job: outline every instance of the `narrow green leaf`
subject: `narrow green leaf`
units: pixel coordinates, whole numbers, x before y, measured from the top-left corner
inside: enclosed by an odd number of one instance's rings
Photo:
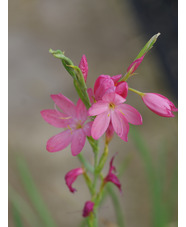
[[[145,142],[139,132],[135,127],[130,127],[130,133],[134,142],[135,145],[140,155],[145,167],[146,173],[148,177],[149,185],[151,192],[152,197],[153,215],[153,226],[156,227],[165,227],[165,220],[164,209],[162,205],[162,193],[160,189],[160,185],[156,173],[150,152],[145,143]]]
[[[45,227],[55,227],[56,225],[47,208],[42,198],[41,197],[35,184],[28,168],[23,158],[19,157],[18,159],[17,157],[17,164],[19,172],[24,188],[26,191],[31,201],[39,216],[43,222]]]
[[[21,221],[19,216],[21,215],[26,222],[32,227],[32,226],[37,227],[41,227],[42,225],[38,219],[38,218],[26,201],[9,185],[9,199],[11,202],[14,208],[14,212],[17,212],[13,214],[14,216],[14,221],[16,225],[16,227],[21,227]]]
[[[15,207],[17,206],[12,205],[13,220],[14,220],[15,227],[23,227],[23,225],[21,217],[19,212],[17,208]]]
[[[112,186],[113,185],[110,185],[108,184],[106,189],[108,192],[112,200],[112,201],[114,208],[117,221],[117,223],[119,227],[123,227],[125,226],[124,221],[124,217],[120,204],[119,200]]]

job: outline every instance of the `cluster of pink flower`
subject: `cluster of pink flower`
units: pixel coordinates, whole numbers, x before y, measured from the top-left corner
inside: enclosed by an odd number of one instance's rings
[[[81,99],[79,99],[76,105],[62,94],[50,95],[55,104],[55,109],[49,109],[41,111],[41,114],[44,120],[53,126],[59,128],[64,128],[64,131],[50,138],[47,143],[46,149],[50,152],[54,152],[62,150],[71,144],[71,151],[73,156],[78,155],[82,150],[85,144],[86,138],[92,136],[96,141],[106,132],[106,142],[109,143],[115,131],[118,136],[123,140],[127,142],[128,140],[129,124],[139,125],[142,124],[142,116],[135,108],[125,103],[129,89],[139,94],[147,107],[156,114],[165,117],[173,117],[173,112],[177,111],[177,109],[172,102],[162,95],[154,93],[143,93],[129,88],[128,83],[124,80],[122,80],[122,75],[108,76],[110,75],[100,75],[95,82],[94,89],[89,88],[87,91],[90,99],[91,107],[87,110]],[[79,175],[84,173],[84,168],[77,168],[68,172],[65,177],[66,183],[70,191],[73,192],[76,190],[72,187],[72,184]],[[108,175],[104,179],[105,183],[111,180],[121,191],[121,186],[117,176],[112,172],[116,169],[112,164],[114,158],[112,158]],[[88,73],[88,63],[84,54],[79,65],[86,83]],[[145,55],[142,56],[142,57],[136,60],[128,67],[127,72],[134,73],[142,61]],[[90,201],[86,201],[83,213],[84,218],[93,210],[94,203]],[[94,119],[90,117],[94,115]],[[60,112],[57,107],[61,109]]]

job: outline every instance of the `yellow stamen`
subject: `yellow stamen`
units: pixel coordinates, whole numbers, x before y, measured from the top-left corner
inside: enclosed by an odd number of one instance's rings
[[[70,116],[68,117],[59,117],[59,119],[69,119],[73,117]]]

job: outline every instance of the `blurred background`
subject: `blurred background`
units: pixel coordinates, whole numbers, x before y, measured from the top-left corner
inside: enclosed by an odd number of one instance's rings
[[[161,34],[153,48],[146,56],[137,71],[137,75],[129,79],[129,86],[141,91],[159,93],[169,98],[177,107],[177,1],[171,0],[104,0],[100,1],[74,0],[67,1],[63,0],[19,0],[15,1],[9,0],[9,184],[11,189],[9,195],[9,226],[36,226],[38,222],[42,223],[42,215],[47,217],[54,220],[56,226],[78,226],[82,220],[81,214],[85,201],[90,198],[82,177],[78,178],[74,185],[78,190],[76,194],[71,194],[65,184],[64,177],[69,170],[80,166],[78,159],[72,156],[69,147],[62,151],[52,154],[47,152],[45,147],[48,139],[61,131],[49,125],[41,118],[40,110],[53,108],[53,102],[49,95],[61,92],[75,103],[78,98],[72,83],[72,79],[65,70],[59,60],[55,58],[48,52],[49,48],[62,50],[78,66],[82,54],[86,55],[89,67],[87,86],[92,87],[97,77],[102,74],[113,75],[124,74],[127,68],[148,40],[159,31]],[[128,144],[124,142],[115,136],[110,145],[109,157],[118,152],[115,162],[116,167],[120,169],[125,168],[120,177],[123,189],[122,197],[117,189],[113,188],[119,199],[125,226],[130,227],[147,227],[151,226],[160,227],[173,227],[177,225],[177,117],[168,119],[157,116],[148,109],[137,95],[129,92],[127,102],[139,110],[143,117],[143,125],[131,127]],[[107,197],[100,209],[99,216],[100,226],[118,226],[111,199]],[[91,163],[93,158],[90,146],[87,142],[83,154]],[[38,211],[43,204],[48,209],[41,215]],[[104,170],[105,174],[109,169],[108,162]],[[29,220],[34,221],[30,225]],[[54,226],[51,221],[50,227]],[[34,184],[30,183],[32,178]],[[47,226],[43,224],[39,226]]]

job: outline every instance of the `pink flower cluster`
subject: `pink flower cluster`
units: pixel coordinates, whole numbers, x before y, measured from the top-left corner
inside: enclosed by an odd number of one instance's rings
[[[106,132],[107,138],[110,134],[110,140],[114,132],[123,140],[127,142],[128,140],[129,124],[139,125],[142,124],[142,116],[136,109],[128,104],[125,104],[128,92],[128,83],[124,81],[119,81],[123,75],[108,76],[110,75],[100,75],[95,82],[94,89],[89,88],[88,91],[89,96],[92,106],[87,110],[83,102],[79,99],[76,105],[70,100],[62,94],[52,95],[51,96],[55,104],[55,109],[49,109],[41,111],[41,115],[45,121],[55,127],[65,129],[64,131],[50,138],[47,143],[46,149],[50,152],[54,152],[62,150],[71,144],[71,151],[73,156],[78,155],[84,147],[87,136],[92,136],[96,141]],[[172,102],[162,95],[154,93],[143,93],[142,98],[143,101],[150,110],[159,115],[165,117],[173,117],[173,112],[177,111],[177,109]],[[88,70],[88,63],[85,55],[83,55],[80,62],[79,67],[81,70],[85,81],[87,80]],[[138,67],[144,58],[144,54],[142,57],[136,60],[128,67],[127,72],[131,71],[132,74]],[[91,121],[89,116],[96,116],[93,122]],[[60,110],[57,109],[58,106]]]
[[[50,138],[47,142],[46,149],[50,152],[56,152],[64,149],[69,145],[71,145],[71,151],[73,156],[78,155],[82,150],[86,141],[86,137],[92,136],[96,141],[106,132],[106,143],[108,144],[112,138],[114,131],[123,141],[127,142],[128,140],[129,124],[140,125],[142,124],[142,116],[135,108],[125,103],[128,93],[128,82],[120,80],[123,75],[108,76],[110,75],[100,75],[95,82],[94,89],[89,88],[87,91],[90,99],[91,107],[87,110],[83,102],[79,99],[76,105],[66,97],[60,93],[59,94],[51,95],[51,97],[55,104],[55,109],[48,109],[41,111],[41,115],[45,121],[55,127],[64,129],[65,130]],[[172,102],[162,95],[154,93],[144,93],[138,92],[146,106],[153,112],[162,117],[174,117],[172,112],[176,112],[177,109]],[[71,192],[73,193],[77,190],[71,186],[79,175],[84,174],[84,168],[77,168],[68,172],[65,177],[66,184]],[[104,184],[107,182],[111,182],[115,184],[121,192],[121,185],[115,173],[115,168],[113,165],[114,156],[110,162],[110,168],[108,173],[104,180]],[[80,62],[79,67],[86,83],[88,72],[88,63],[85,55],[83,55]],[[133,74],[141,63],[145,55],[140,58],[135,60],[127,69],[127,73]],[[83,210],[83,216],[86,217],[93,211],[94,203],[91,201],[87,201]]]

